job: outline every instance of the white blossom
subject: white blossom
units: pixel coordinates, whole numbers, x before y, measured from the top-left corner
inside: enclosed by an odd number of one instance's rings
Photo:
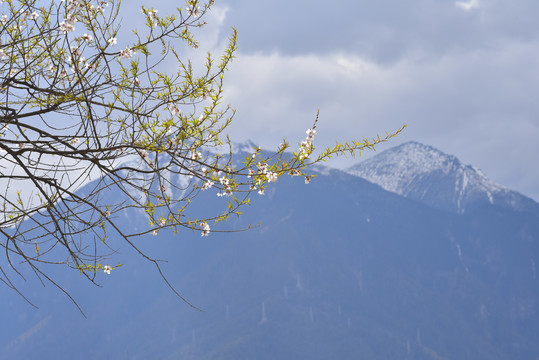
[[[79,48],[75,46],[71,46],[70,49],[72,56],[76,58],[80,57],[82,54],[80,48]],[[73,62],[74,62],[72,57],[70,57],[70,61]]]
[[[203,184],[202,189],[203,190],[205,190],[211,188],[214,184],[214,182],[210,180],[208,180]]]
[[[86,33],[84,33],[82,37],[82,39],[86,41],[87,42],[91,42],[93,41],[93,37],[90,35]]]
[[[179,116],[181,114],[181,110],[176,104],[172,103],[171,102],[168,106],[169,111],[170,111],[173,116]]]
[[[183,143],[175,136],[174,135],[170,141],[171,145],[176,146],[180,145]]]
[[[75,30],[73,22],[70,22],[66,20],[60,23],[60,27],[61,31],[65,34],[69,32],[73,32]]]
[[[69,32],[73,32],[75,29],[74,25],[76,21],[76,19],[73,14],[69,13],[69,10],[67,14],[66,13],[66,18],[60,23],[60,27],[61,31],[65,34]]]
[[[130,48],[127,47],[126,49],[120,51],[119,57],[124,59],[131,58],[136,52]]]
[[[208,222],[202,222],[199,224],[202,230],[201,235],[202,236],[208,236],[210,232],[210,226],[206,223]]]
[[[137,150],[139,154],[143,159],[148,157],[148,154],[146,150],[142,149],[141,150]]]
[[[110,274],[111,273],[112,267],[109,265],[105,265],[103,268],[103,272],[106,274]]]
[[[198,16],[200,11],[200,7],[189,7],[191,6],[187,7],[187,13],[191,16],[197,17]]]
[[[298,176],[302,173],[297,169],[292,169],[290,170],[289,171],[289,175],[293,176],[291,177]]]
[[[195,151],[194,151],[191,157],[193,161],[194,160],[197,160],[202,158],[202,156],[201,152]]]
[[[212,90],[210,89],[208,90],[203,91],[202,95],[202,99],[205,100],[210,96],[211,96],[212,92]]]
[[[309,156],[312,151],[312,146],[315,134],[316,134],[316,130],[312,129],[308,129],[306,132],[308,136],[305,140],[300,143],[300,158],[301,160],[305,159]]]
[[[143,5],[140,12],[148,16],[149,16],[151,22],[154,27],[158,25],[158,16],[157,14],[158,10],[152,9],[146,9]]]
[[[109,45],[113,46],[117,44],[117,39],[116,37],[112,37],[110,38],[106,41],[110,44]]]
[[[266,174],[268,170],[268,164],[266,163],[259,162],[257,165],[258,171],[259,173]]]
[[[268,172],[267,175],[268,181],[272,182],[276,182],[278,178],[277,174],[274,172]]]
[[[222,176],[219,180],[221,184],[226,186],[227,185],[229,184],[229,179],[223,176],[223,178]]]

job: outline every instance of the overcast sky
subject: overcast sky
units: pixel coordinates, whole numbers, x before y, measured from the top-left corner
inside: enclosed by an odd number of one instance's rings
[[[284,135],[293,142],[301,140],[320,108],[317,144],[328,146],[336,140],[370,137],[408,124],[407,131],[389,143],[378,147],[379,151],[412,139],[433,146],[479,168],[493,181],[539,200],[539,24],[539,0],[334,0],[330,2],[318,0],[216,0],[216,7],[209,18],[211,34],[202,39],[209,48],[219,48],[233,26],[239,30],[239,51],[226,79],[227,99],[238,111],[230,132],[235,141],[250,139],[265,147],[276,147]],[[356,158],[334,162],[333,166],[349,166],[361,160]]]

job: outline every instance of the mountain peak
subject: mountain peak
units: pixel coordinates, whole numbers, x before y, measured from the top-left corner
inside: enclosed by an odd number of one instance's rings
[[[453,212],[462,213],[469,206],[484,203],[496,204],[518,210],[524,210],[530,207],[537,208],[537,204],[524,196],[492,182],[479,170],[472,166],[463,164],[454,156],[446,154],[433,147],[412,141],[400,145],[382,152],[373,157],[347,169],[348,173],[358,176],[378,185],[386,190],[423,203],[436,208]]]

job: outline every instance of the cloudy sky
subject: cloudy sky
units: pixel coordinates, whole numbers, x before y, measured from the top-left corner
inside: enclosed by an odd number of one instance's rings
[[[216,0],[216,6],[209,19],[209,33],[203,38],[210,47],[218,49],[234,25],[239,30],[239,51],[226,79],[227,99],[237,110],[236,120],[230,130],[233,139],[239,141],[250,139],[268,148],[276,147],[284,135],[291,141],[301,141],[319,109],[318,145],[328,146],[339,140],[370,137],[408,125],[407,130],[392,142],[379,147],[378,151],[412,140],[431,145],[479,168],[494,181],[539,200],[539,24],[537,20],[539,4],[538,0],[334,0],[330,2],[318,0]],[[342,167],[354,164],[358,158],[335,161],[334,166]]]

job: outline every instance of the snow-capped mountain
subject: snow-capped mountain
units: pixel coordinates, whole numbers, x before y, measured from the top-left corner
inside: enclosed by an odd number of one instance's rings
[[[444,153],[430,146],[414,142],[408,142],[385,151],[346,170],[350,174],[361,177],[381,187],[386,190],[423,203],[439,209],[461,213],[465,212],[469,206],[488,203],[521,211],[537,210],[539,205],[532,200],[516,192],[494,183],[490,180],[478,169],[472,166],[463,164],[455,157]]]

